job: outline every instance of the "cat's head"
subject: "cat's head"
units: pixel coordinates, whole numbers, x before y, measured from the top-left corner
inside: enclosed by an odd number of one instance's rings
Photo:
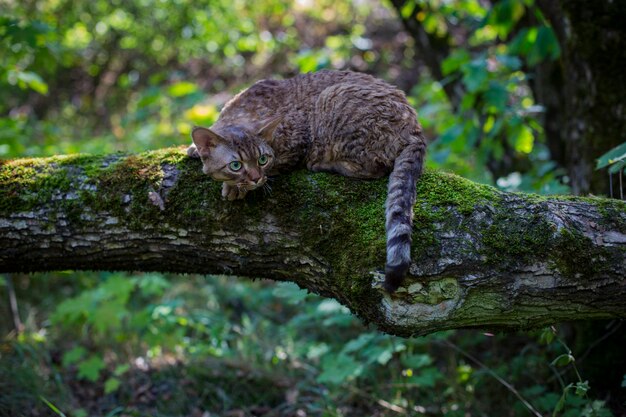
[[[232,126],[220,130],[219,134],[209,128],[195,127],[192,131],[192,139],[203,164],[203,172],[216,180],[225,182],[230,185],[236,185],[249,191],[262,186],[267,180],[267,173],[274,163],[274,152],[267,142],[280,120],[273,120],[257,132],[252,132],[240,126]]]

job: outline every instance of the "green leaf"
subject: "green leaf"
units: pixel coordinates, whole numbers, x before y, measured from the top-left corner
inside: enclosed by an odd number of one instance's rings
[[[520,55],[527,55],[531,48],[532,48],[537,36],[537,27],[532,27],[530,28],[523,28],[513,39],[509,44],[508,49],[511,54]]]
[[[485,103],[489,112],[494,113],[498,113],[502,111],[506,106],[508,99],[508,93],[506,89],[501,83],[491,82],[488,89],[484,94]]]
[[[168,94],[174,97],[180,97],[188,95],[198,91],[198,87],[193,83],[185,81],[181,81],[171,85],[168,89]]]
[[[376,362],[382,365],[386,365],[393,356],[393,348],[389,347],[385,348],[381,348],[377,355],[374,355]]]
[[[38,74],[31,72],[13,71],[18,81],[18,85],[23,89],[29,88],[43,95],[47,94],[48,90],[48,86]]]
[[[531,129],[525,125],[521,125],[518,131],[518,135],[516,138],[514,146],[516,151],[522,153],[529,154],[532,152],[534,143],[534,136]]]
[[[93,324],[97,332],[102,333],[108,330],[112,330],[120,327],[122,318],[128,314],[128,311],[118,301],[114,300],[115,301],[104,301],[92,314],[88,316],[88,322]]]
[[[585,382],[577,382],[575,385],[575,394],[580,397],[584,397],[587,393],[590,388],[588,381],[583,381]]]
[[[83,358],[87,352],[86,349],[81,346],[78,346],[65,353],[64,353],[62,361],[63,366],[66,367],[69,365],[77,362]]]
[[[366,333],[360,335],[355,339],[352,340],[345,345],[342,352],[346,354],[357,350],[360,350],[368,344],[376,337],[376,333]]]
[[[150,106],[158,101],[161,96],[161,89],[152,87],[146,90],[136,104],[138,109],[143,109]]]
[[[554,339],[555,338],[555,334],[552,328],[548,327],[542,330],[539,338],[539,342],[547,345],[551,343]]]
[[[165,290],[171,287],[171,284],[159,274],[147,274],[140,277],[137,282],[141,293],[147,296],[157,296],[162,295]]]
[[[462,66],[463,75],[463,83],[467,86],[468,92],[473,93],[484,90],[487,84],[489,74],[486,65],[486,60],[482,59],[477,59],[468,64]]]
[[[93,291],[87,291],[77,297],[66,300],[59,304],[52,315],[51,318],[52,323],[55,324],[66,326],[77,324],[77,322],[82,321],[92,308],[94,303],[93,298]]]
[[[437,140],[438,143],[442,145],[449,144],[454,141],[462,135],[463,131],[463,125],[454,125],[446,130],[441,134]]]
[[[441,64],[442,70],[443,75],[448,75],[458,70],[462,65],[467,63],[470,59],[470,53],[465,49],[457,49],[452,52]]]
[[[282,298],[290,304],[300,304],[307,298],[308,294],[306,290],[300,288],[297,284],[293,283],[283,282],[279,282],[275,287],[272,293],[276,297]]]
[[[113,275],[107,279],[104,283],[100,285],[99,289],[104,293],[104,297],[108,299],[117,299],[122,304],[126,304],[135,286],[135,281],[125,276],[119,275]]]
[[[435,367],[426,367],[428,368],[423,368],[420,372],[415,374],[409,378],[409,382],[417,385],[423,387],[434,387],[437,381],[443,378],[442,373]]]
[[[541,60],[550,59],[548,60],[553,60],[559,57],[560,53],[560,47],[557,39],[551,27],[543,26],[538,29],[536,44],[538,51],[538,55]]]
[[[126,364],[124,364],[116,367],[113,373],[114,373],[115,376],[120,376],[127,372],[130,368],[130,365]]]
[[[110,377],[112,378],[107,379],[105,383],[104,390],[105,388],[105,394],[109,394],[116,391],[119,387],[121,383],[119,379],[114,377]]]
[[[608,172],[612,174],[618,173],[620,171],[626,167],[626,159],[621,159],[609,167]]]
[[[597,160],[596,169],[601,169],[613,164],[619,161],[626,159],[626,142],[625,142],[607,152],[601,156]]]
[[[428,354],[416,354],[403,357],[401,361],[404,366],[409,368],[416,369],[424,367],[430,365],[433,361],[432,357]]]
[[[401,16],[405,19],[409,18],[413,12],[414,8],[416,7],[415,2],[411,1],[405,1],[400,11]]]
[[[560,55],[560,47],[552,29],[545,26],[530,29],[527,34],[527,41],[528,45],[527,50],[527,58],[529,66],[533,66],[547,59],[554,60]]]
[[[522,65],[522,63],[519,57],[511,55],[505,54],[501,54],[496,56],[497,61],[508,68],[509,69],[514,71],[519,69]]]
[[[524,5],[520,2],[516,0],[500,0],[492,7],[483,23],[483,27],[488,28],[492,28],[497,32],[499,39],[505,39],[518,21],[523,15],[525,11]]]
[[[43,396],[39,396],[39,397],[53,412],[62,417],[66,417],[66,415],[61,411],[53,404],[45,398]]]
[[[567,394],[567,390],[565,389],[559,400],[555,406],[555,407],[552,414],[553,417],[556,417],[558,414],[564,407]]]
[[[575,358],[570,354],[562,354],[552,361],[551,365],[553,366],[560,367],[565,366],[575,361]]]
[[[317,377],[317,381],[321,383],[327,383],[335,385],[342,383],[349,378],[359,376],[363,368],[361,364],[356,362],[353,357],[342,353],[338,355],[327,354],[322,361],[322,366],[323,372]]]
[[[81,362],[78,366],[78,377],[94,382],[99,379],[100,372],[105,366],[104,362],[101,357],[94,355],[85,361]]]
[[[376,363],[384,365],[393,357],[394,349],[390,344],[386,346],[372,346],[364,350],[362,355],[365,359],[368,364]]]

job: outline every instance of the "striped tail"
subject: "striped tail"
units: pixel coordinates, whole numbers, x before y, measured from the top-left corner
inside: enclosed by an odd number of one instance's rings
[[[415,140],[403,149],[395,161],[393,170],[389,176],[388,193],[386,203],[387,260],[385,270],[385,280],[383,287],[387,292],[392,293],[400,286],[409,268],[411,259],[411,240],[413,211],[416,195],[416,182],[421,174],[423,160],[425,152],[425,142],[421,136],[411,136]]]

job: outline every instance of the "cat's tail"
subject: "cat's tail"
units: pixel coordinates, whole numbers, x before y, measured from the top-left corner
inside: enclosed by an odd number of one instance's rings
[[[386,204],[387,261],[386,260],[384,289],[390,293],[395,291],[401,284],[409,268],[411,259],[411,240],[413,211],[416,195],[416,182],[421,175],[426,143],[420,134],[411,136],[411,141],[401,152],[395,161],[393,170],[390,174]]]

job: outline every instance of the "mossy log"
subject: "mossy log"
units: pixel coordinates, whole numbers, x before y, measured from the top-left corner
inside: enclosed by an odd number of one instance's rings
[[[200,162],[185,157],[182,147],[134,155],[89,156],[82,155],[0,161],[0,272],[27,272],[61,270],[112,270],[218,274],[291,281],[316,293],[339,300],[361,318],[392,334],[407,336],[454,328],[514,329],[541,326],[566,320],[626,317],[626,202],[596,198],[550,197],[502,192],[446,173],[427,171],[419,182],[413,233],[412,264],[405,285],[391,297],[379,288],[385,259],[384,205],[387,180],[362,181],[334,175],[299,171],[273,179],[271,193],[252,192],[242,201],[229,202],[221,200],[220,185],[201,173]]]

